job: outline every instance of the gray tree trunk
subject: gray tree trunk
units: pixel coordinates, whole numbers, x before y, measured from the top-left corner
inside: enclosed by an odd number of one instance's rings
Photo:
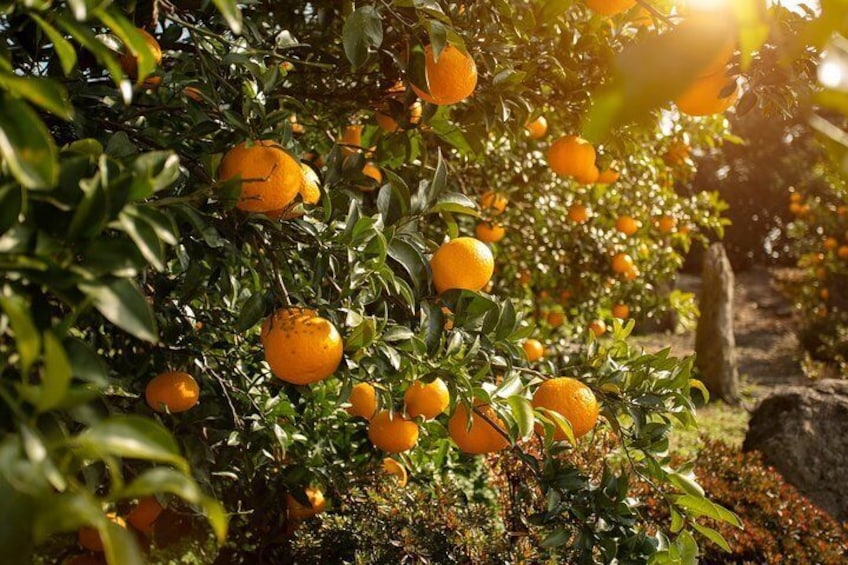
[[[729,260],[721,243],[714,243],[705,253],[702,277],[702,287],[699,301],[700,315],[696,335],[696,363],[701,372],[703,381],[712,396],[717,396],[729,403],[735,404],[739,402],[738,389],[739,378],[736,355],[733,322],[734,276]]]

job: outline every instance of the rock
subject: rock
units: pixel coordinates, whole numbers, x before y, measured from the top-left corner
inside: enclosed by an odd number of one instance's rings
[[[796,487],[811,500],[838,520],[848,520],[848,437],[848,380],[822,380],[809,385],[781,388],[761,402],[753,414],[743,446],[744,451],[758,450],[762,453],[766,462],[778,470],[788,482]]]
[[[739,377],[736,356],[736,346],[733,325],[734,276],[731,266],[722,244],[717,243],[710,246],[704,258],[701,291],[699,301],[700,316],[696,334],[696,362],[704,383],[712,395],[717,396],[732,404],[738,403],[738,385]]]

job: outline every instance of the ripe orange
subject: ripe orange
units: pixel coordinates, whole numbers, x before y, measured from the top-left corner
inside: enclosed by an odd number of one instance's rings
[[[136,56],[125,46],[123,51],[119,57],[119,62],[124,72],[133,79],[137,77],[138,71],[138,61]],[[143,29],[139,28],[135,31],[142,35],[150,50],[157,65],[161,64],[162,58],[162,50],[157,40],[149,33]]]
[[[596,13],[606,16],[612,16],[623,12],[630,9],[636,4],[636,0],[587,0],[587,6]]]
[[[443,244],[433,255],[430,262],[434,286],[439,294],[451,289],[464,289],[476,292],[484,288],[491,278],[494,271],[494,258],[490,249],[486,244],[476,239],[468,237],[460,237]]]
[[[848,259],[848,246],[844,245],[838,248],[837,253],[838,257],[842,259]]]
[[[600,177],[600,172],[597,166],[593,165],[585,174],[574,175],[574,179],[578,182],[582,184],[592,184],[598,182]]]
[[[791,202],[789,208],[790,212],[795,215],[802,215],[804,211],[804,206],[801,204],[797,202]]]
[[[146,402],[154,411],[161,412],[180,413],[193,408],[199,402],[199,386],[192,376],[183,372],[165,372],[158,375],[148,382],[145,391]]]
[[[290,520],[298,521],[312,517],[325,511],[326,507],[326,502],[323,493],[320,489],[313,487],[307,487],[304,492],[310,504],[309,507],[303,504],[296,499],[289,493],[286,494],[286,503],[288,511],[288,516]]]
[[[150,496],[139,500],[135,507],[131,510],[127,516],[127,521],[137,530],[148,535],[152,533],[154,523],[158,518],[164,509],[154,496]]]
[[[483,211],[493,215],[499,215],[503,213],[508,203],[508,199],[507,196],[501,193],[497,193],[492,191],[488,191],[481,196],[480,203],[480,207]]]
[[[687,90],[674,101],[681,113],[693,116],[703,116],[721,113],[727,110],[735,104],[739,96],[739,87],[735,77],[728,77],[723,71],[697,79]]]
[[[366,176],[374,180],[378,185],[382,184],[383,178],[382,172],[380,170],[373,162],[369,162],[365,164],[361,172]]]
[[[477,68],[471,56],[453,45],[447,45],[441,53],[437,62],[431,44],[424,47],[425,63],[425,74],[429,93],[414,84],[411,85],[414,92],[423,100],[430,103],[440,105],[449,105],[463,101],[472,94],[477,84]]]
[[[790,202],[794,202],[799,203],[802,201],[803,197],[800,193],[792,193],[790,196]]]
[[[249,212],[265,213],[286,208],[298,194],[303,183],[303,173],[299,162],[293,158],[279,145],[271,141],[263,140],[254,142],[248,147],[247,143],[242,143],[230,150],[222,159],[219,172],[221,181],[226,181],[237,177],[241,179],[241,196],[236,208]]]
[[[453,312],[448,308],[444,306],[441,309],[441,310],[445,317],[444,328],[447,332],[454,328]]]
[[[634,270],[635,265],[631,256],[625,253],[619,253],[614,255],[612,259],[611,264],[613,271],[618,274],[625,274]]]
[[[362,382],[353,386],[348,401],[351,406],[345,409],[350,415],[364,418],[370,420],[377,410],[377,401],[376,392],[373,386],[369,383]]]
[[[506,448],[509,444],[508,440],[488,421],[505,431],[504,423],[489,405],[477,405],[470,415],[465,405],[461,403],[456,406],[455,410],[448,423],[449,435],[463,452],[474,454],[482,454],[496,452]],[[478,409],[489,421],[476,413]],[[472,424],[468,428],[469,419]]]
[[[837,207],[837,215],[841,217],[848,215],[848,206],[842,205]]]
[[[611,184],[617,181],[620,177],[620,173],[612,168],[609,168],[601,172],[596,182],[600,184]]]
[[[663,156],[663,160],[671,167],[682,166],[690,156],[691,152],[691,148],[688,144],[681,140],[678,139],[671,142],[666,152]]]
[[[500,241],[505,237],[506,231],[502,224],[484,222],[477,225],[475,229],[475,236],[481,241],[485,243],[496,243]]]
[[[305,385],[323,380],[332,375],[341,361],[343,353],[343,343],[340,334],[330,321],[317,315],[313,310],[293,307],[279,309],[264,322],[260,337],[265,353],[265,358],[275,376],[286,382],[299,385]]]
[[[612,315],[617,318],[624,320],[630,318],[630,308],[625,304],[615,304],[612,308]]]
[[[408,479],[407,471],[403,465],[395,459],[389,457],[385,457],[382,463],[382,470],[388,474],[396,477],[398,486],[402,487],[406,486]]]
[[[362,132],[365,126],[361,125],[348,125],[345,129],[339,143],[342,146],[341,151],[344,156],[348,156],[354,154],[362,149]]]
[[[839,243],[837,239],[833,237],[827,237],[824,241],[824,246],[825,250],[830,251],[834,250],[838,247]]]
[[[300,201],[304,204],[313,205],[319,203],[321,196],[320,186],[321,182],[320,179],[311,166],[304,163],[300,163],[301,168],[303,175],[303,181],[299,191]],[[271,211],[266,214],[270,217],[285,220],[293,219],[302,216],[304,212],[291,204],[283,209]]]
[[[544,345],[539,341],[535,339],[526,339],[522,346],[524,350],[526,357],[529,362],[534,362],[544,358]]]
[[[827,272],[825,268],[821,267],[817,269],[816,270],[816,278],[820,280],[825,280],[827,277]]]
[[[597,168],[595,164],[596,154],[594,147],[587,141],[577,136],[569,135],[557,139],[550,147],[548,153],[548,163],[553,172],[560,176],[569,176],[581,179],[591,178]]]
[[[599,408],[597,400],[591,389],[576,379],[560,377],[548,380],[541,384],[533,395],[532,404],[534,408],[544,408],[558,413],[571,424],[574,436],[578,439],[588,433],[596,424],[599,413]],[[560,441],[567,437],[564,431],[558,426],[555,432],[554,439]],[[542,433],[542,426],[536,425],[537,433]]]
[[[829,290],[825,288],[826,289],[821,289],[820,294],[821,299],[825,301],[829,299],[830,295]]]
[[[621,216],[616,221],[615,227],[617,231],[624,234],[629,237],[637,233],[640,226],[639,222],[630,216]]]
[[[404,394],[404,398],[405,408],[408,415],[414,418],[419,416],[423,416],[425,420],[432,420],[445,411],[449,405],[450,399],[448,388],[444,381],[439,378],[435,378],[432,382],[426,383],[420,381],[416,381],[409,386]]]
[[[568,218],[572,221],[579,224],[586,222],[589,218],[591,213],[589,209],[585,206],[579,203],[575,203],[569,207],[568,212]]]
[[[388,133],[393,133],[404,130],[395,117],[386,111],[381,110],[376,112],[375,116],[377,123],[382,129]],[[423,112],[422,106],[420,102],[414,101],[407,109],[404,117],[407,122],[412,125],[416,125],[420,122]]]
[[[417,444],[420,429],[416,423],[403,417],[398,413],[391,414],[388,410],[380,412],[371,419],[368,432],[369,439],[375,447],[389,453],[398,453],[406,451],[412,448]]]
[[[657,224],[658,229],[661,233],[666,234],[674,231],[677,225],[677,219],[673,217],[668,215],[664,215],[658,219]]]
[[[602,320],[596,320],[589,323],[588,329],[597,337],[601,337],[606,333],[607,329],[606,323]]]
[[[565,315],[562,311],[554,310],[548,314],[547,319],[548,324],[555,328],[562,326],[565,321]]]
[[[78,541],[81,546],[91,551],[100,552],[104,551],[103,543],[97,528],[86,526],[79,529],[78,534]],[[126,523],[123,518],[114,513],[108,513],[106,517],[121,528],[126,528]]]
[[[546,135],[548,128],[548,124],[546,118],[540,115],[537,119],[529,123],[525,126],[527,131],[528,137],[531,139],[536,140],[540,139]]]

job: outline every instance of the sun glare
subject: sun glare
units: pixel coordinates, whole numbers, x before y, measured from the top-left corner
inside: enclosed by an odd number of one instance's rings
[[[834,89],[845,87],[848,80],[845,65],[835,57],[830,57],[826,56],[818,68],[818,75],[819,81],[823,86]]]
[[[688,0],[686,3],[687,7],[693,10],[701,12],[708,11],[717,11],[725,9],[732,3],[731,0]]]

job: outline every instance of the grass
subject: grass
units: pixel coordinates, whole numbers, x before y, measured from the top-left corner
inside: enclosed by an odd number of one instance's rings
[[[732,406],[720,401],[714,401],[698,409],[697,414],[698,428],[691,430],[675,430],[670,439],[670,451],[688,458],[694,457],[701,449],[705,439],[716,439],[740,449],[747,430],[750,414],[741,406]]]

